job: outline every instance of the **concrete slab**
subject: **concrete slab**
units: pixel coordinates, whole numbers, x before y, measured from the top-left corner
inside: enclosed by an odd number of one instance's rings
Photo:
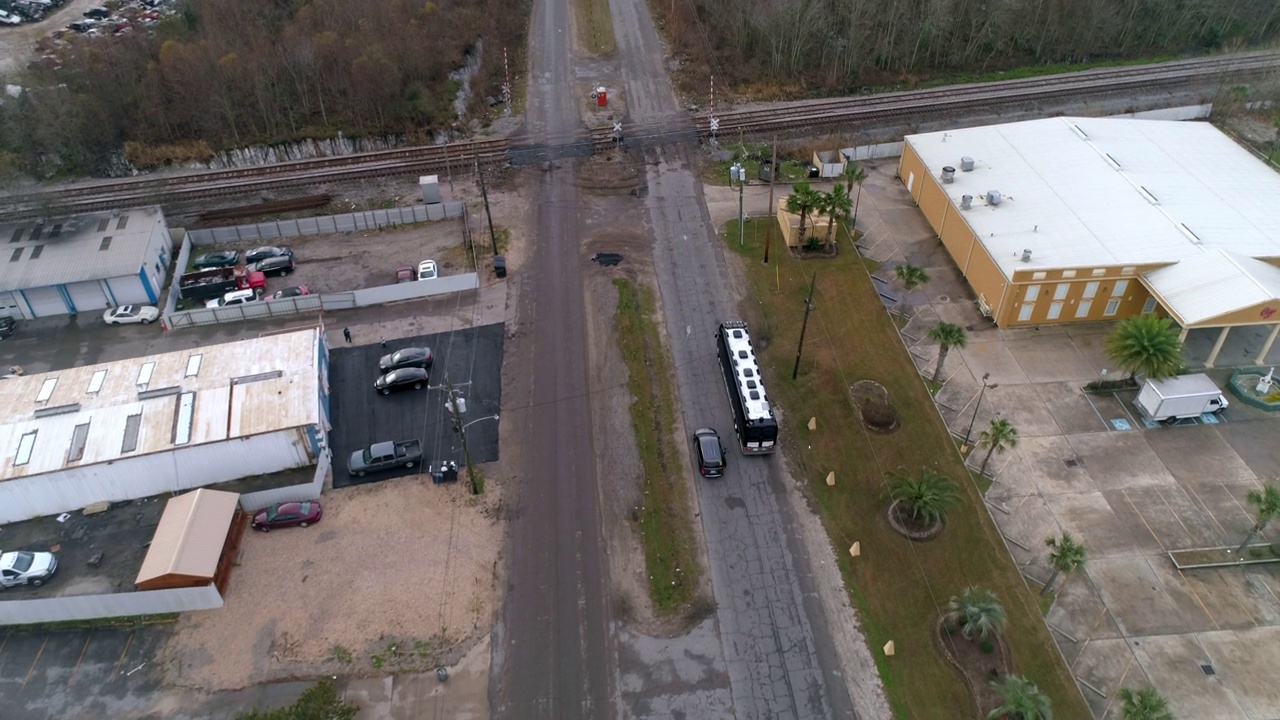
[[[1222,539],[1214,545],[1230,545],[1242,541],[1254,522],[1252,508],[1244,501],[1247,492],[1258,487],[1256,483],[1203,483],[1195,486],[1189,485],[1183,486],[1190,496],[1211,514],[1223,533]],[[1259,535],[1258,542],[1266,540],[1272,531],[1268,529]]]
[[[1063,461],[1075,458],[1075,450],[1064,436],[1022,437],[1017,447],[1008,452],[1009,462],[1002,470],[1000,479],[1012,487],[1023,489],[1027,492],[1037,492],[1048,495],[1091,492],[1099,490],[1084,467],[1070,467]]]
[[[1202,632],[1198,637],[1201,645],[1212,659],[1217,675],[1242,707],[1249,717],[1255,719],[1280,717],[1280,683],[1276,683],[1276,668],[1280,667],[1280,627],[1266,627],[1236,632]]]
[[[985,373],[990,373],[989,383],[1004,386],[1026,384],[1030,380],[1005,342],[969,342],[965,348],[955,351],[960,355],[975,377],[980,377]]]
[[[1155,635],[1172,634],[1184,630],[1183,621],[1177,605],[1165,591],[1159,578],[1144,556],[1133,557],[1095,558],[1086,563],[1085,570],[1090,580],[1095,584],[1124,635]]]
[[[1117,516],[1102,493],[1080,493],[1076,494],[1048,496],[1045,500],[1062,530],[1070,533],[1085,544],[1088,553],[1089,563],[1098,558],[1132,556],[1137,553],[1159,552],[1159,545],[1145,529],[1132,527]],[[1060,532],[1050,532],[1056,536]]]
[[[1036,387],[1029,385],[1002,386],[994,390],[988,390],[985,400],[1002,416],[1010,421],[1018,431],[1020,437],[1030,437],[1060,435],[1061,430],[1041,399]]]
[[[1065,332],[1061,333],[1041,332],[1037,337],[1030,337],[1024,340],[1008,341],[1009,348],[1023,370],[1032,382],[1056,382],[1066,380],[1079,380],[1087,382],[1098,377],[1098,369],[1091,366],[1075,347]]]
[[[1230,423],[1219,426],[1219,434],[1239,456],[1242,461],[1259,477],[1273,477],[1280,473],[1280,443],[1276,442],[1277,431],[1280,427],[1280,416],[1270,422],[1252,422]]]
[[[1232,568],[1214,568],[1185,571],[1185,580],[1187,588],[1194,593],[1203,604],[1216,629],[1229,629],[1244,630],[1271,624],[1279,625],[1280,605],[1273,591],[1268,588],[1266,583],[1256,581],[1257,575],[1248,570]]]
[[[1058,532],[1058,524],[1044,499],[1037,495],[1027,495],[1019,497],[992,497],[992,493],[1001,487],[1002,483],[997,483],[988,491],[988,499],[1003,508],[992,513],[1002,533],[1015,544],[1009,545],[1012,556],[1019,567],[1027,566],[1043,555],[1043,539]],[[1036,574],[1042,581],[1048,574]]]
[[[1087,395],[1081,391],[1079,382],[1044,383],[1035,385],[1045,406],[1064,435],[1098,432],[1111,429]]]
[[[1121,638],[1122,634],[1096,586],[1086,579],[1073,578],[1065,582],[1060,575],[1055,582],[1055,596],[1053,604],[1046,615],[1046,621],[1065,642],[1059,642],[1065,654],[1070,647],[1076,655],[1091,641],[1103,639]],[[1046,566],[1037,569],[1036,575],[1046,580],[1051,570]],[[1068,657],[1069,664],[1073,664],[1073,658]]]
[[[1148,563],[1170,600],[1177,608],[1184,625],[1178,632],[1198,632],[1213,631],[1220,628],[1193,585],[1188,582],[1188,573],[1179,570],[1166,555],[1148,556]]]
[[[1110,432],[1069,436],[1069,441],[1080,463],[1089,474],[1100,489],[1105,490],[1148,485],[1162,485],[1171,486],[1176,482],[1146,442],[1142,434],[1137,432]]]
[[[1106,338],[1115,330],[1115,324],[1108,322],[1095,323],[1073,324],[1066,326],[1067,333],[1071,338],[1075,346],[1090,367],[1101,377],[1103,368],[1107,370],[1106,379],[1117,379],[1123,376],[1122,372],[1117,369],[1114,363],[1107,355],[1105,348]]]
[[[1156,538],[1163,549],[1174,550],[1214,546],[1220,544],[1221,530],[1212,517],[1180,487],[1155,485],[1111,491],[1106,494],[1113,509],[1121,518],[1143,526]]]
[[[1108,394],[1087,393],[1085,398],[1102,422],[1108,431],[1117,432],[1136,431],[1142,429],[1144,425],[1139,414],[1129,407],[1116,395]]]
[[[1215,481],[1238,482],[1251,482],[1257,476],[1222,435],[1222,425],[1196,425],[1198,426],[1163,428],[1143,432],[1148,444],[1173,476],[1181,483],[1196,485]]]
[[[1089,642],[1076,659],[1071,668],[1074,675],[1082,684],[1082,692],[1095,716],[1100,716],[1108,704],[1108,698],[1118,690],[1115,684],[1135,662],[1133,654],[1125,640],[1117,638]]]
[[[1237,701],[1234,692],[1219,675],[1207,676],[1200,668],[1200,664],[1213,662],[1206,651],[1201,645],[1196,634],[1173,635],[1131,638],[1130,646],[1139,664],[1158,690],[1176,710],[1178,717],[1206,720],[1252,720]]]

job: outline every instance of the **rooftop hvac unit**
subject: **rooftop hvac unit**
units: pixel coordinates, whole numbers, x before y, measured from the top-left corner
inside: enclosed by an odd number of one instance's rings
[[[964,172],[969,172],[973,171],[974,167],[974,162],[973,158],[968,156],[963,156],[960,161],[961,169]]]
[[[988,205],[997,206],[1002,202],[1002,196],[999,190],[989,190],[986,194],[986,199]]]
[[[941,179],[943,183],[948,184],[954,182],[955,168],[951,166],[944,166],[941,171]]]
[[[1032,255],[1032,249],[1024,249],[1021,254],[1021,262],[1030,262]]]
[[[961,196],[961,210],[969,210],[974,196],[967,194]]]

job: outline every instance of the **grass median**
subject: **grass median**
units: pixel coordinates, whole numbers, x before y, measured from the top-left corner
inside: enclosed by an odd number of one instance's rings
[[[643,473],[642,507],[634,517],[642,537],[651,597],[658,615],[669,615],[687,606],[696,594],[700,576],[688,496],[681,479],[687,475],[674,445],[674,392],[669,361],[654,319],[655,311],[651,288],[636,285],[625,279],[614,279],[618,294],[615,326],[620,350],[627,367],[632,398],[630,413]]]
[[[1051,697],[1057,717],[1084,718],[1091,716],[1041,617],[1037,594],[1028,588],[1013,563],[981,497],[871,281],[867,266],[844,237],[838,257],[802,261],[789,254],[775,231],[769,266],[762,263],[766,219],[747,223],[744,246],[738,247],[736,221],[722,237],[730,250],[744,256],[750,295],[745,319],[769,341],[761,353],[770,395],[783,411],[780,436],[792,465],[818,506],[877,663],[896,718],[958,717],[970,714],[972,705],[961,680],[934,647],[931,634],[943,606],[970,584],[994,591],[1009,613],[1006,635],[1017,670]],[[944,533],[932,542],[914,543],[896,534],[887,524],[884,472],[901,468],[916,472],[925,467],[953,479],[961,489],[964,504],[950,511]],[[888,436],[865,432],[851,402],[849,388],[859,380],[873,380],[887,389],[902,427]],[[809,319],[798,379],[791,379],[810,276],[817,271],[814,307]],[[861,556],[853,559],[846,550],[859,541]],[[896,654],[887,658],[881,650],[891,640]],[[824,478],[834,470],[837,482],[829,488]],[[816,432],[806,428],[810,418],[816,418]]]
[[[578,37],[581,44],[589,54],[602,57],[611,55],[616,49],[615,35],[613,31],[609,0],[574,0],[574,6],[577,22]]]

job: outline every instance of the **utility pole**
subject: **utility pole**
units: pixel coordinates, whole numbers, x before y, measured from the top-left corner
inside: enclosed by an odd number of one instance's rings
[[[812,301],[816,284],[816,270],[812,274],[810,291],[808,297],[805,302],[806,304],[801,333],[798,345],[796,358],[792,376],[793,381],[797,378],[807,326],[807,322],[809,318],[810,312],[813,308]]]
[[[476,173],[479,179],[479,183],[488,224],[494,256],[499,254],[490,210],[490,206],[487,197],[487,192],[483,174],[478,163],[478,154],[473,149],[473,155],[475,159],[475,163]]]
[[[744,219],[743,192],[746,177],[745,172],[745,167],[739,163],[735,163],[731,168],[731,182],[737,179],[739,190],[739,234],[740,248],[744,243]]]
[[[454,387],[446,373],[445,384],[448,395],[448,403],[453,415],[454,424],[453,431],[459,435],[461,443],[464,461],[472,494],[478,495],[483,493],[483,482],[476,474],[470,459],[466,436],[458,403],[458,399],[455,394]]]
[[[769,264],[769,256],[774,224],[777,222],[776,217],[776,211],[774,203],[774,181],[778,172],[776,151],[777,147],[777,139],[775,134],[773,139],[772,148],[769,196],[769,202],[766,215],[767,219],[767,229],[763,263]]]

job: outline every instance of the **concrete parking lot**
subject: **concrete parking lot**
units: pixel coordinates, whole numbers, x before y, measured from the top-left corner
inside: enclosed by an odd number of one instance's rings
[[[921,372],[932,372],[938,348],[924,338],[929,328],[941,319],[966,327],[968,345],[949,354],[936,402],[957,439],[980,432],[994,416],[1009,419],[1019,432],[1018,447],[990,461],[994,483],[987,494],[990,511],[1034,592],[1051,576],[1044,539],[1068,531],[1089,549],[1085,568],[1055,582],[1056,599],[1046,619],[1096,718],[1119,719],[1117,690],[1153,685],[1168,699],[1177,718],[1259,720],[1280,717],[1280,692],[1273,679],[1280,659],[1280,565],[1178,571],[1167,550],[1239,544],[1253,521],[1244,494],[1280,474],[1280,418],[1235,401],[1224,413],[1164,427],[1143,422],[1133,406],[1134,392],[1094,395],[1081,390],[1090,381],[1118,376],[1102,347],[1112,323],[1000,330],[980,315],[966,285],[887,163],[871,168],[858,217],[868,255],[876,261],[886,304],[896,302],[902,290],[892,280],[894,266],[905,261],[925,268],[932,280],[905,297],[913,318],[902,334]],[[1224,388],[1230,365],[1250,366],[1263,338],[1245,328],[1232,331],[1211,375]],[[1204,361],[1215,337],[1192,331],[1185,350],[1189,365]],[[1276,540],[1280,534],[1272,528],[1257,541]],[[970,456],[971,467],[980,464],[983,452]],[[982,376],[989,373],[987,391],[982,392]]]
[[[346,471],[346,462],[351,453],[379,441],[416,439],[421,442],[428,462],[433,465],[448,460],[464,466],[460,437],[453,432],[453,415],[444,407],[447,399],[446,378],[451,381],[457,394],[465,399],[464,423],[476,422],[466,429],[467,448],[473,464],[489,463],[498,459],[498,422],[481,419],[498,414],[501,396],[500,380],[504,326],[496,324],[441,333],[388,340],[384,348],[380,342],[365,345],[337,346],[331,351],[331,416],[334,420],[331,440],[334,451],[333,487],[379,481],[422,472],[424,468],[399,468],[354,479]],[[421,390],[407,390],[384,396],[374,391],[373,382],[379,376],[378,361],[382,355],[409,346],[430,347],[435,355],[429,386]]]

